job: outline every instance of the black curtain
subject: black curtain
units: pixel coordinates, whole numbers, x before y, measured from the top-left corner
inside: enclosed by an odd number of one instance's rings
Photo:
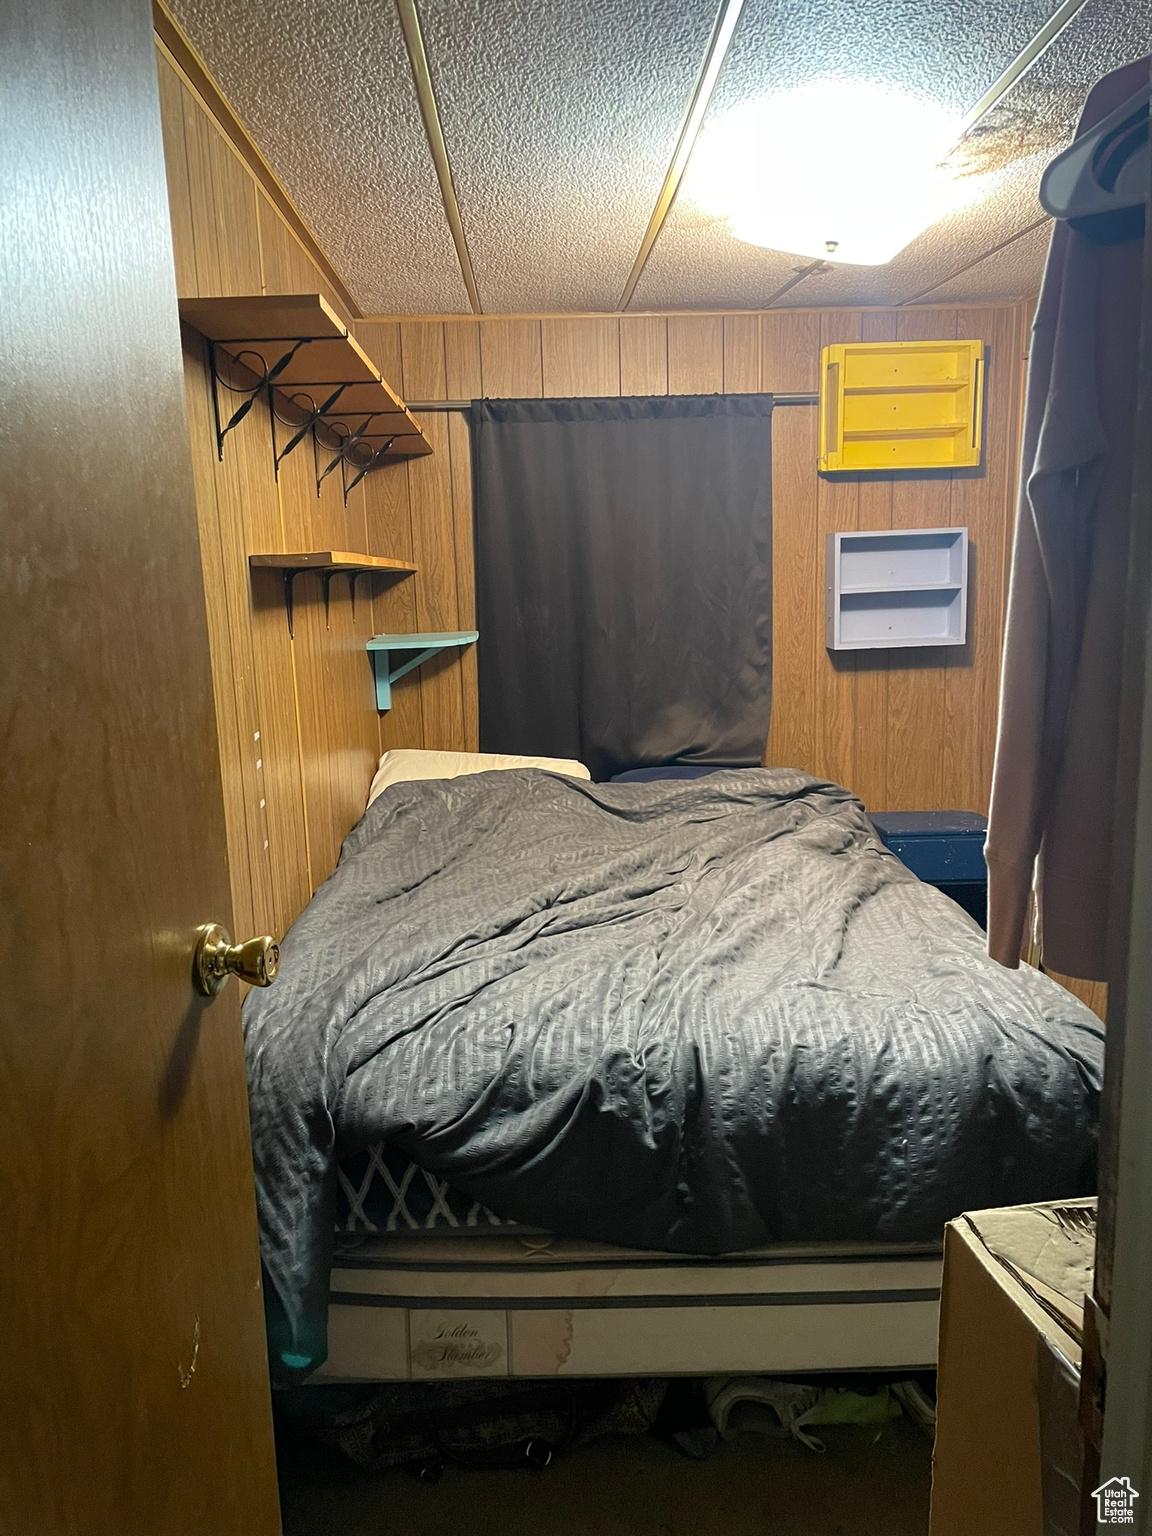
[[[627,767],[674,762],[759,764],[769,723],[771,692],[771,395],[732,395],[474,402],[471,410],[476,529],[480,740],[482,750],[581,758],[599,780]]]

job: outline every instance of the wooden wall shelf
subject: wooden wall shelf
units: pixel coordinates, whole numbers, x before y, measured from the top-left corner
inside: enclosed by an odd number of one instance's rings
[[[382,557],[350,552],[330,550],[300,553],[268,554],[251,554],[248,562],[254,567],[296,571],[313,570],[325,571],[392,572],[401,575],[415,573],[418,569],[416,565],[389,557]]]
[[[479,638],[476,630],[469,631],[378,635],[365,643],[374,669],[378,710],[383,712],[391,708],[391,685],[442,650],[472,644]],[[414,653],[399,665],[393,666],[390,655],[393,651]]]
[[[343,551],[325,550],[323,551],[253,554],[248,556],[250,568],[280,571],[283,578],[285,604],[290,637],[294,638],[294,581],[298,575],[311,571],[319,574],[323,582],[326,624],[329,616],[329,595],[331,579],[338,572],[348,576],[353,612],[355,605],[355,580],[360,573],[401,578],[417,573],[418,567],[414,564],[393,558]]]
[[[820,471],[825,473],[933,470],[978,466],[981,462],[984,377],[984,343],[977,339],[843,343],[824,347],[821,360]]]
[[[323,445],[333,456],[321,472],[317,450],[317,487],[340,464],[345,496],[366,473],[381,464],[431,453],[431,446],[406,406],[320,294],[180,299],[180,318],[209,340],[218,455],[223,458],[224,439],[262,395],[267,400],[272,424],[273,455],[275,468],[309,435],[316,447],[320,430],[331,440]],[[221,388],[244,397],[226,422],[221,412]],[[276,420],[280,420],[292,434],[282,448],[277,445]]]
[[[967,632],[968,547],[966,527],[928,529],[904,529],[839,532],[826,535],[826,645],[830,651],[883,650],[964,645]]]

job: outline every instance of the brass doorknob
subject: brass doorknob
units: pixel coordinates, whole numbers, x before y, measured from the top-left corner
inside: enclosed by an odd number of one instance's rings
[[[207,924],[198,929],[193,959],[193,980],[197,991],[206,996],[215,996],[224,986],[230,975],[235,975],[252,986],[270,986],[277,975],[279,964],[279,947],[271,936],[261,936],[238,945],[233,944],[227,930],[218,924]]]

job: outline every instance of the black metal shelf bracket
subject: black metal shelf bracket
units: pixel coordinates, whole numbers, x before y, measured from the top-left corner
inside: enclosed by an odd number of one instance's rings
[[[366,461],[356,465],[355,461],[347,461],[342,454],[342,463],[351,462],[353,467],[358,471],[350,482],[346,479],[346,471],[342,469],[343,493],[345,506],[351,491],[364,479],[369,472],[383,462],[395,439],[395,435],[387,439],[381,448],[377,451]]]
[[[351,430],[342,422],[325,423],[338,437],[344,433],[328,464],[320,471],[315,429],[313,434],[314,456],[317,473],[316,481],[318,498],[324,480],[339,466],[341,470],[343,500],[346,507],[350,493],[370,471],[382,463],[395,440],[395,434],[387,438],[379,449],[372,452],[367,460],[355,458],[355,451],[364,441],[369,432],[373,420],[385,412],[373,412],[364,417],[359,426]],[[349,467],[356,472],[350,481],[348,474]]]
[[[288,629],[290,640],[294,640],[294,581],[298,572],[293,569],[286,569],[283,574],[283,582],[285,605]]]
[[[218,455],[222,462],[224,439],[247,416],[256,400],[263,395],[267,397],[271,406],[271,393],[276,381],[304,345],[317,338],[304,337],[294,340],[286,351],[270,366],[255,345],[269,345],[269,339],[246,339],[242,342],[209,341],[209,351],[214,417]],[[255,376],[256,382],[251,385],[233,384],[221,375],[218,352],[222,349],[235,362]],[[220,388],[245,397],[225,424],[222,418]],[[261,365],[255,369],[245,358],[255,359]],[[285,338],[275,338],[278,344],[283,344]]]
[[[324,479],[340,465],[344,504],[366,474],[383,462],[397,435],[393,434],[365,460],[356,456],[377,417],[396,414],[383,411],[367,413],[354,430],[341,421],[328,420],[346,390],[354,386],[349,382],[298,383],[292,395],[281,389],[280,395],[301,412],[302,419],[291,421],[276,408],[277,381],[303,347],[313,341],[329,339],[321,337],[255,339],[208,341],[214,422],[218,458],[223,461],[225,437],[246,418],[255,402],[264,396],[269,408],[274,475],[278,481],[280,468],[287,457],[311,435],[318,499]],[[319,464],[318,433],[324,427],[339,439],[335,450],[324,444],[334,456],[323,470]],[[234,382],[221,367],[221,353],[255,380],[251,383]],[[222,391],[244,397],[225,422],[222,402]],[[274,345],[288,348],[269,365],[260,349]],[[277,441],[276,421],[291,429],[291,435],[282,448]],[[318,405],[315,398],[321,390],[328,391]]]
[[[299,423],[286,420],[275,408],[275,390],[269,392],[270,417],[272,434],[274,476],[278,482],[280,466],[288,456],[314,429],[319,421],[334,407],[347,385],[343,383],[337,385],[331,394],[317,407],[312,397],[302,391],[286,398],[304,412],[306,418]],[[284,425],[296,429],[283,449],[278,449],[276,437],[276,423],[277,419]]]
[[[294,640],[294,582],[299,575],[308,573],[305,567],[284,569],[283,574],[283,588],[286,616],[290,640]],[[314,572],[321,578],[326,630],[330,630],[330,589],[333,578],[342,572],[334,568],[320,568]],[[358,570],[350,568],[343,572],[348,578],[350,601],[350,615],[354,626],[356,610],[356,580],[358,576],[374,574],[369,570]]]

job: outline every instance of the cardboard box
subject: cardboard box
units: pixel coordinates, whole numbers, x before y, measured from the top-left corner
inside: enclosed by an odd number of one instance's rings
[[[947,1225],[941,1308],[937,1419],[929,1536],[1077,1536],[1082,1447],[1077,1419],[1083,1294],[1090,1285],[1094,1238],[1094,1202],[1072,1201],[971,1214]]]

